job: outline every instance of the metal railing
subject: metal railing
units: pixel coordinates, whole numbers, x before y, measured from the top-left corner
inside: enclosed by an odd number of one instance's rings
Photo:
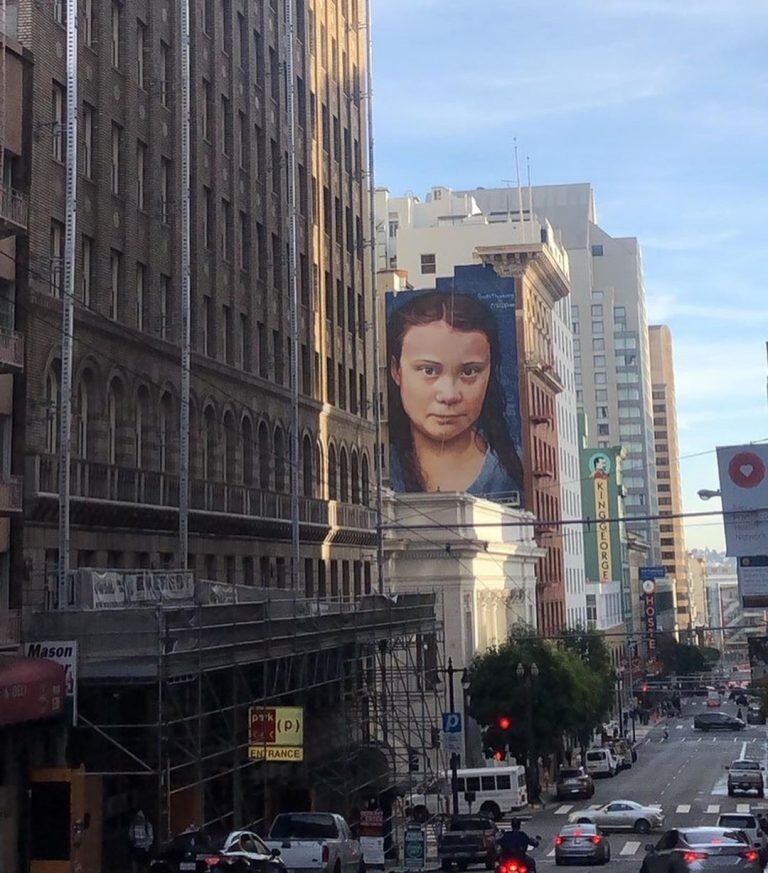
[[[15,226],[19,229],[26,229],[28,224],[28,200],[27,195],[13,188],[9,185],[5,183],[0,183],[0,223],[7,223]]]

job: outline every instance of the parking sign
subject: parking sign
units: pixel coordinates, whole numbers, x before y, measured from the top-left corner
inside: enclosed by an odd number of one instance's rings
[[[443,750],[450,755],[461,755],[464,750],[464,740],[462,714],[454,712],[444,712],[442,715],[442,723],[443,727],[441,739],[441,745]]]

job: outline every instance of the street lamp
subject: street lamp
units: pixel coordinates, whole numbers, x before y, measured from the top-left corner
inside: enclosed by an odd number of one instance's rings
[[[453,667],[452,658],[449,657],[447,669],[438,669],[437,672],[444,674],[448,677],[449,708],[451,713],[455,712],[454,681],[454,675],[461,672],[461,684],[463,692],[466,692],[470,684],[466,669]],[[458,816],[459,812],[458,803],[458,773],[459,755],[453,752],[450,759],[451,776],[452,812],[454,816]]]
[[[713,498],[717,498],[721,497],[721,490],[700,489],[697,493],[699,498],[704,501],[707,501]]]
[[[529,801],[533,802],[539,799],[539,788],[538,771],[534,764],[533,743],[532,681],[538,679],[539,669],[536,663],[532,662],[528,669],[522,662],[517,664],[516,673],[518,679],[524,680],[526,695],[526,731],[527,735],[526,746],[526,770],[528,786]]]

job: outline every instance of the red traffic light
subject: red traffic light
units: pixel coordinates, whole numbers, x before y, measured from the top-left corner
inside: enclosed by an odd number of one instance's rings
[[[500,761],[504,760],[504,756],[502,752],[498,751],[495,751],[493,755],[493,760]]]
[[[511,719],[507,716],[500,716],[497,720],[497,724],[500,729],[504,730],[508,730],[511,726]]]
[[[648,686],[647,684],[643,684],[642,687],[642,692],[644,693],[648,691]]]

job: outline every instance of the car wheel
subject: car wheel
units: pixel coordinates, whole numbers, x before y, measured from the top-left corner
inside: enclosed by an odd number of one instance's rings
[[[492,802],[486,802],[481,805],[479,812],[483,815],[485,815],[495,822],[498,822],[501,818],[501,811],[498,805]]]
[[[647,834],[651,831],[650,823],[645,819],[639,819],[635,824],[634,829],[636,833],[641,834]]]
[[[735,796],[735,791],[729,785],[728,790],[728,796],[731,797]]]

